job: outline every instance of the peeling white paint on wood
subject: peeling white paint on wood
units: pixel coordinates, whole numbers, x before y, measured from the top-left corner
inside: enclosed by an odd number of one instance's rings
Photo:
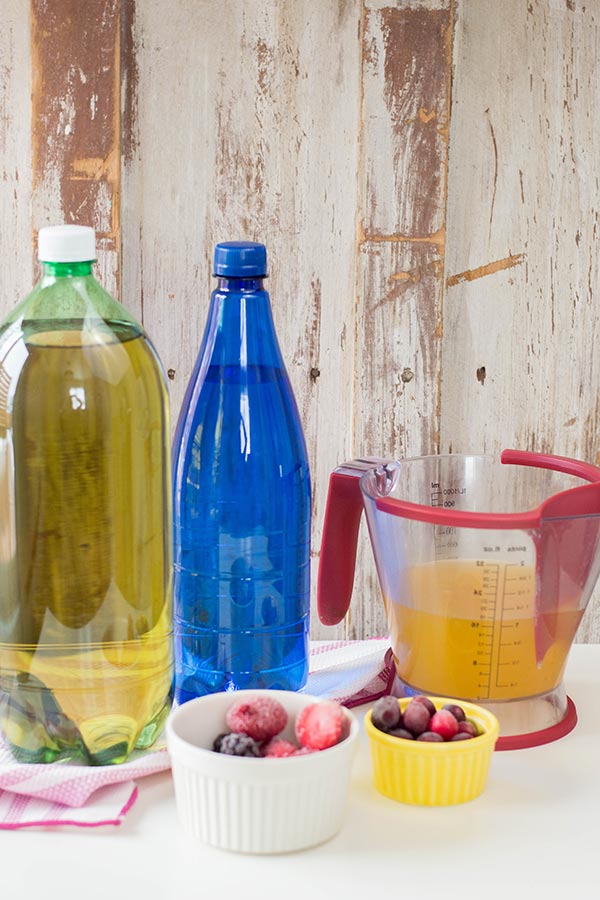
[[[599,177],[600,141],[597,125],[600,115],[600,85],[597,74],[600,57],[600,6],[592,3],[501,3],[485,0],[474,5],[461,0],[457,4],[447,224],[441,411],[441,451],[496,452],[507,446],[556,453],[600,463],[600,357],[597,351],[600,335],[596,293],[600,290]],[[583,620],[579,638],[600,640],[600,606],[597,598]],[[476,375],[485,366],[485,379]]]
[[[437,452],[438,447],[440,360],[441,356],[445,205],[452,34],[452,5],[449,1],[412,4],[370,4],[364,15],[363,49],[361,223],[357,295],[354,420],[355,455],[398,458]],[[370,549],[364,533],[360,543],[354,597],[347,623],[349,637],[386,634],[386,622]]]
[[[31,117],[33,182],[32,209],[35,229],[50,224],[68,223],[90,225],[96,229],[98,252],[98,272],[105,287],[113,295],[119,296],[120,223],[120,153],[119,142],[120,108],[120,4],[115,0],[87,0],[85,21],[80,18],[80,7],[77,0],[63,0],[58,4],[48,4],[40,0],[31,0],[31,58],[29,68],[33,74]],[[94,23],[94,28],[84,26],[83,21]]]
[[[124,188],[130,207],[123,215],[123,299],[143,296],[143,320],[169,372],[173,411],[176,415],[198,351],[214,281],[211,277],[212,247],[218,240],[255,239],[267,243],[271,273],[268,283],[276,327],[305,429],[313,481],[313,589],[316,582],[320,533],[330,470],[352,454],[352,383],[354,360],[355,259],[360,81],[359,3],[263,2],[252,7],[233,3],[225,16],[222,3],[191,4],[183,0],[172,3],[166,20],[162,2],[139,3],[135,20],[138,108],[132,157],[125,167]],[[314,614],[314,636],[341,636],[344,629],[320,631]]]
[[[0,36],[0,259],[0,320],[31,290],[33,255],[30,206],[31,181],[30,100],[31,94],[29,16],[28,5],[16,0],[4,0],[2,6]]]

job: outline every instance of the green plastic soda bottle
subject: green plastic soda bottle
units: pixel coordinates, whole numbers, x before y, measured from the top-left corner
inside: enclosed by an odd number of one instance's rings
[[[43,267],[41,281],[0,327],[0,731],[18,760],[37,763],[69,758],[96,765],[124,762],[134,748],[148,748],[160,733],[172,697],[171,530],[168,401],[164,374],[156,353],[142,327],[96,282],[91,269],[96,256],[94,230],[67,225],[40,229],[38,255]]]

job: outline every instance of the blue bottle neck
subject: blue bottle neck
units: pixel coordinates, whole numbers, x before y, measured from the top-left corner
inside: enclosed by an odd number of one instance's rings
[[[216,291],[226,293],[246,293],[264,290],[264,278],[260,277],[246,278],[241,278],[219,277]]]
[[[243,368],[250,366],[266,366],[281,368],[283,364],[274,326],[268,292],[263,289],[263,278],[219,278],[218,286],[212,293],[207,325],[201,352],[206,365],[208,354],[211,365],[239,366]]]

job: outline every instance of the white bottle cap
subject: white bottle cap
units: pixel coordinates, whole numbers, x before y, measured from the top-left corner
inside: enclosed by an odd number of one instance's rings
[[[68,225],[41,227],[38,236],[38,260],[45,262],[53,262],[62,263],[92,261],[96,260],[95,233],[94,229],[86,226]]]

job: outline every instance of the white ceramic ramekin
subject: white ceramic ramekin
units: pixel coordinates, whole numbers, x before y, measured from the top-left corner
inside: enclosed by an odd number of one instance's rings
[[[211,748],[215,737],[228,730],[225,721],[226,710],[237,700],[262,695],[275,696],[288,712],[289,722],[280,737],[293,739],[293,726],[297,714],[306,705],[321,701],[318,697],[286,691],[247,690],[230,693],[217,693],[195,699],[172,711],[166,725],[167,742],[171,760],[178,814],[184,829],[190,834],[213,846],[232,851],[252,853],[277,853],[293,851],[318,844],[334,836],[342,825],[346,807],[351,769],[359,732],[358,722],[348,710],[344,710],[348,723],[348,736],[334,747],[302,756],[285,758],[242,758],[216,753]]]

